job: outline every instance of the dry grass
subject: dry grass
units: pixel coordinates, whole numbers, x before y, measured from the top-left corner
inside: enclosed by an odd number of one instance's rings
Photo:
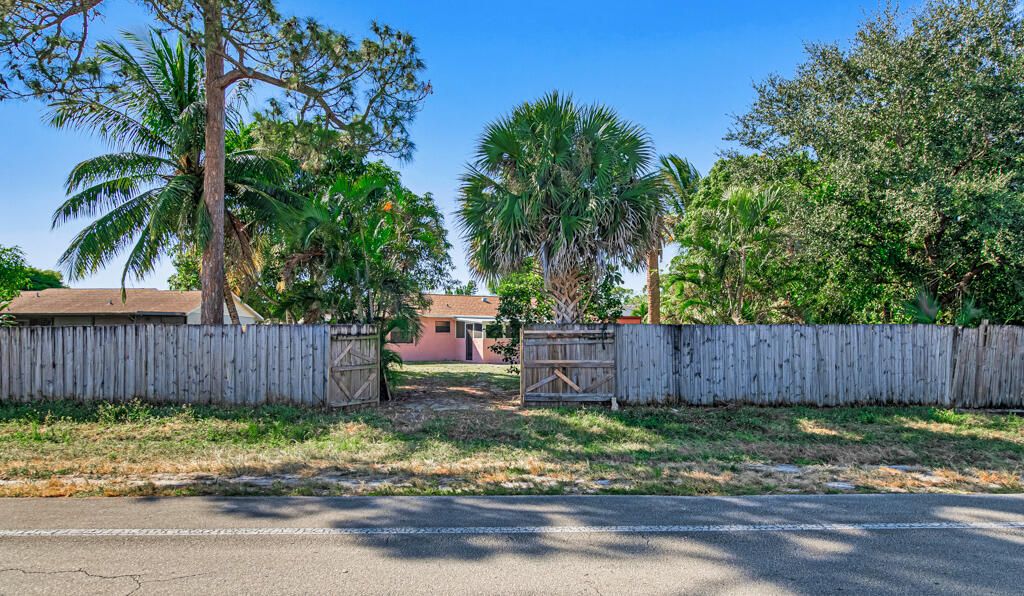
[[[842,491],[841,480],[864,492],[1019,492],[1024,490],[1024,419],[1011,415],[962,413],[929,408],[693,408],[629,409],[614,413],[603,409],[519,409],[513,394],[519,380],[499,368],[458,365],[409,365],[404,372],[400,399],[379,409],[346,413],[312,412],[290,408],[230,409],[152,406],[141,404],[89,406],[65,402],[0,406],[0,495],[207,494],[416,494],[577,493],[734,494]]]

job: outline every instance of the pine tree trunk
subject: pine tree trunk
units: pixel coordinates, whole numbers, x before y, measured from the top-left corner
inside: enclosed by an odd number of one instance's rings
[[[648,324],[657,325],[661,323],[661,316],[660,309],[661,305],[660,288],[660,274],[659,269],[660,249],[653,249],[648,253],[647,274],[648,308]]]
[[[210,218],[210,236],[202,254],[201,286],[202,292],[201,321],[204,325],[222,325],[225,299],[224,233],[225,115],[225,91],[220,80],[224,69],[224,61],[219,51],[222,44],[220,0],[208,0],[204,3],[205,49],[206,126],[205,131],[204,195],[204,202]]]

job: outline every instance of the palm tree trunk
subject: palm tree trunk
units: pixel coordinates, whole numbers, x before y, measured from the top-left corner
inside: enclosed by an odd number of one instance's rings
[[[574,276],[568,276],[564,278],[552,279],[547,290],[554,302],[554,322],[560,324],[567,324],[583,322],[581,280]]]
[[[220,80],[224,70],[224,62],[219,50],[222,44],[220,0],[205,0],[204,5],[205,49],[206,74],[205,78],[206,108],[204,183],[204,201],[210,220],[210,236],[202,254],[201,283],[202,293],[201,322],[208,325],[222,325],[225,300],[224,235],[225,114],[225,90]]]
[[[661,305],[660,288],[660,279],[659,264],[661,251],[658,249],[653,249],[648,253],[647,262],[648,320],[649,324],[657,325],[661,323],[661,316],[660,309]]]
[[[230,291],[230,287],[225,277],[225,305],[229,315],[230,319],[232,325],[240,325],[240,320],[233,293]]]

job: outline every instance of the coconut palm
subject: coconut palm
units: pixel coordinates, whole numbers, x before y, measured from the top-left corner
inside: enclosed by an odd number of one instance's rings
[[[663,199],[657,174],[650,168],[655,155],[647,133],[640,127],[620,119],[615,112],[601,105],[577,106],[572,99],[554,92],[535,102],[521,104],[511,114],[488,125],[476,151],[476,158],[462,178],[459,218],[475,273],[488,281],[520,270],[526,261],[534,257],[540,265],[546,289],[554,301],[556,322],[578,322],[591,295],[610,265],[619,265],[636,272],[642,267],[659,231],[658,220],[663,211]]]
[[[127,43],[107,42],[97,45],[98,56],[111,67],[117,82],[103,101],[84,96],[70,97],[53,105],[53,125],[88,130],[111,144],[118,151],[81,162],[73,168],[65,185],[70,196],[54,213],[52,221],[54,228],[80,217],[97,217],[74,238],[59,261],[71,279],[80,279],[101,269],[123,252],[128,252],[122,275],[122,287],[128,278],[141,279],[151,272],[162,257],[177,248],[201,250],[210,232],[209,218],[203,202],[205,100],[203,92],[203,63],[201,55],[181,40],[173,43],[156,32],[146,39],[126,34]],[[228,200],[224,231],[229,241],[226,251],[236,272],[252,266],[252,243],[265,222],[273,220],[279,203],[274,196],[291,171],[283,160],[249,149],[228,152],[225,175]]]
[[[648,254],[647,266],[648,320],[649,324],[660,324],[661,318],[660,277],[659,266],[663,245],[674,241],[674,229],[681,219],[690,198],[697,190],[700,180],[700,174],[692,164],[678,155],[671,154],[660,157],[660,173],[665,195],[666,205],[665,213],[660,221],[661,235],[656,239],[657,243]]]

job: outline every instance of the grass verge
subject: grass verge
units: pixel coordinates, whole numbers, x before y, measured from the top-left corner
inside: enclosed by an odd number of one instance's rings
[[[1024,492],[1024,418],[1012,415],[956,412],[932,408],[640,408],[612,412],[605,409],[519,409],[513,393],[518,381],[497,367],[452,369],[449,365],[406,366],[400,400],[379,409],[350,412],[318,412],[278,406],[249,409],[133,404],[88,405],[63,402],[0,405],[0,495],[313,494],[466,494],[615,493],[729,495],[764,493],[875,492]]]

